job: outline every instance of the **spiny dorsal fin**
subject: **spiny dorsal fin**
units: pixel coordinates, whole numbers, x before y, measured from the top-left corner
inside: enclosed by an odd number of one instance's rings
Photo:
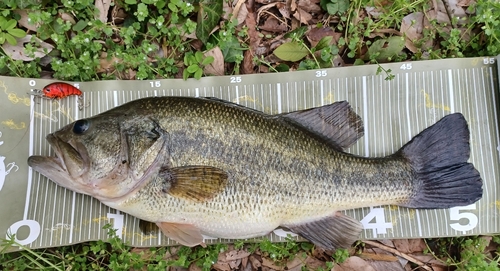
[[[163,180],[163,192],[167,193],[173,196],[201,202],[212,198],[224,190],[227,184],[228,176],[225,171],[214,167],[206,166],[185,166],[183,167],[169,168],[161,170],[158,177]]]
[[[344,149],[354,144],[357,140],[363,136],[364,132],[363,124],[361,118],[356,114],[347,101],[343,101],[319,107],[298,111],[288,113],[279,115],[306,128],[312,132],[318,135],[335,147],[340,149]]]
[[[333,216],[327,217],[319,220],[297,225],[284,225],[285,227],[307,239],[316,245],[325,249],[332,250],[339,248],[349,248],[358,238],[363,228],[360,222],[337,211]]]

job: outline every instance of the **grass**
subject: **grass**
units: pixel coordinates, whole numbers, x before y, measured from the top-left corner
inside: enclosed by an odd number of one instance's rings
[[[5,50],[0,51],[0,75],[38,78],[43,75],[62,80],[85,81],[110,79],[199,78],[206,74],[205,67],[214,61],[213,56],[204,56],[206,51],[217,48],[223,53],[224,74],[256,73],[262,71],[276,72],[333,67],[339,58],[347,65],[354,65],[411,60],[438,59],[453,57],[493,56],[500,54],[500,2],[491,0],[478,0],[466,8],[470,15],[460,19],[446,14],[450,20],[444,23],[430,17],[434,1],[414,0],[321,0],[321,10],[314,13],[319,20],[292,26],[293,19],[286,19],[286,33],[260,30],[268,16],[255,23],[258,28],[247,22],[238,22],[237,18],[223,13],[224,0],[183,1],[179,0],[115,0],[109,10],[95,8],[94,0],[7,0],[0,3],[0,44],[18,44],[17,38],[29,37],[23,51],[30,61],[11,58]],[[33,250],[26,248],[19,252],[0,254],[0,266],[5,270],[163,270],[168,266],[187,266],[194,264],[208,271],[220,252],[228,249],[227,244],[191,249],[154,248],[139,251],[127,246],[109,229],[111,237],[109,243],[97,241],[67,247]],[[496,251],[484,253],[488,244],[498,244],[500,239],[495,235],[490,243],[479,237],[442,238],[429,240],[427,253],[460,270],[498,270],[499,257]],[[289,241],[278,245],[265,240],[256,244],[236,243],[236,247],[258,252],[277,262],[282,262],[302,253],[310,255],[313,248],[311,244]],[[422,12],[430,22],[422,31],[421,41],[434,40],[432,46],[417,42],[411,51],[395,33],[401,29],[403,17],[416,12]],[[315,29],[331,28],[338,36],[337,40],[329,36],[323,37],[315,44],[308,40],[308,27]],[[284,35],[280,44],[275,49],[257,53],[256,48],[260,43],[270,45],[279,35]],[[329,268],[333,262],[342,262],[350,253],[340,250],[326,259]],[[15,246],[12,240],[5,240],[2,247]],[[103,12],[107,20],[103,22],[95,18]],[[266,13],[281,16],[277,10],[269,9]],[[22,20],[29,21],[35,28],[21,24]],[[367,9],[375,10],[378,15],[370,15]],[[44,57],[35,57],[35,52],[43,53]],[[19,9],[27,10],[27,14],[19,13]],[[391,80],[390,71],[380,70],[388,75]],[[250,57],[245,56],[246,51],[251,51]]]

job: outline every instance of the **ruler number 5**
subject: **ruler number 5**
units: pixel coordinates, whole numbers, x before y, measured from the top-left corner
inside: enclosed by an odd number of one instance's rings
[[[472,210],[476,210],[476,206],[475,204],[471,204],[471,205],[459,207],[455,207],[450,209],[450,220],[453,221],[457,221],[457,223],[451,223],[450,225],[454,230],[461,231],[465,233],[466,231],[473,230],[478,224],[478,218],[475,213],[467,212],[461,212],[463,211]],[[458,222],[462,219],[467,220],[466,224],[462,224]]]

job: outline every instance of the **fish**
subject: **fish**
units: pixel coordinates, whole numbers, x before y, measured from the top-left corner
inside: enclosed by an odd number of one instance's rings
[[[55,156],[30,156],[27,161],[31,168],[63,187],[95,198],[108,206],[157,225],[166,236],[185,246],[204,245],[203,236],[234,239],[249,238],[266,235],[278,227],[286,228],[324,249],[348,248],[358,239],[364,227],[359,221],[346,215],[342,211],[362,207],[390,205],[419,209],[442,209],[473,204],[482,197],[483,183],[479,171],[470,162],[470,134],[467,121],[461,113],[449,114],[413,138],[394,154],[383,157],[364,157],[351,154],[345,151],[364,135],[363,122],[346,100],[318,107],[286,113],[271,115],[233,103],[215,98],[173,97],[166,96],[144,98],[129,102],[92,117],[78,120],[48,135],[46,139],[54,151]]]

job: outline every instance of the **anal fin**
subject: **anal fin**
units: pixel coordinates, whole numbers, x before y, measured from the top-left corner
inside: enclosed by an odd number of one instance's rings
[[[166,236],[174,240],[183,245],[191,247],[198,245],[204,245],[203,241],[203,237],[199,229],[194,226],[190,224],[171,223],[165,222],[156,222],[157,225]]]
[[[360,222],[337,211],[334,215],[318,220],[297,225],[284,225],[292,231],[307,239],[319,247],[330,250],[341,248],[348,248],[358,239],[363,227]]]

